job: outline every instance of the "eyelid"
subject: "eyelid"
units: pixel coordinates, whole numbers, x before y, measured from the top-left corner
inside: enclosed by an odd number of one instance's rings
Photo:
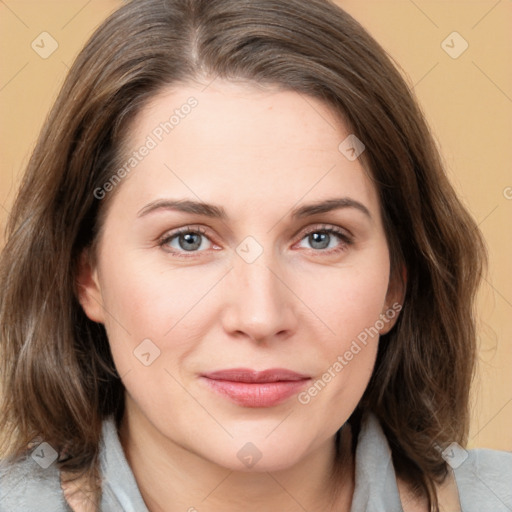
[[[216,245],[216,244],[212,237],[208,234],[208,230],[203,227],[205,226],[197,225],[188,225],[173,229],[167,231],[156,239],[157,246],[163,249],[170,254],[178,255],[178,257],[190,257],[197,253],[206,252],[204,251],[191,251],[189,256],[187,256],[187,251],[178,251],[173,248],[169,247],[165,250],[164,246],[169,242],[180,235],[186,233],[196,233],[208,239],[212,245]]]
[[[354,244],[354,237],[350,231],[337,225],[321,224],[323,225],[314,225],[300,231],[300,236],[294,246],[298,244],[312,233],[319,232],[327,233],[331,236],[338,237],[339,243],[337,247],[329,249],[305,249],[315,257],[326,257],[339,255],[348,250],[348,248]]]
[[[339,226],[323,223],[325,224],[315,224],[307,227],[300,230],[296,236],[300,236],[293,245],[295,245],[300,242],[311,233],[320,232],[327,232],[332,233],[339,237],[342,245],[351,245],[354,241],[354,235],[347,229]],[[182,227],[167,231],[157,239],[158,244],[161,248],[168,242],[183,233],[195,233],[200,234],[206,238],[214,245],[216,244],[212,236],[209,235],[208,229],[201,225],[187,225]],[[200,251],[190,251],[187,256],[187,251],[179,251],[169,248],[166,251],[179,257],[191,257],[195,254],[206,252],[206,250]],[[311,249],[309,250],[319,254],[336,252],[340,248],[328,250],[319,250]]]
[[[323,223],[321,224],[316,224],[305,228],[299,232],[302,236],[301,239],[306,236],[314,232],[321,231],[333,231],[339,234],[344,236],[348,239],[353,240],[355,236],[347,229],[336,225]]]

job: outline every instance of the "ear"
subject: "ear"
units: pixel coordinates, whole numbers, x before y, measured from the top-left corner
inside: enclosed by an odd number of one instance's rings
[[[379,330],[380,335],[386,334],[393,328],[397,321],[400,312],[403,306],[405,295],[407,280],[407,271],[404,264],[399,271],[395,272],[395,275],[390,277],[384,308],[381,314],[382,323],[384,323],[384,327]]]
[[[84,249],[79,258],[76,283],[78,299],[87,317],[94,322],[103,323],[105,317],[104,313],[103,300],[96,267],[91,260],[89,249]]]

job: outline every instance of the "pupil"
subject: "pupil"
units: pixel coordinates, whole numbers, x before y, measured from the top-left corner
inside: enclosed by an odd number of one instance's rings
[[[182,235],[182,239],[184,239],[186,243],[186,247],[183,247],[181,243],[180,244],[181,248],[187,250],[193,249],[197,249],[200,245],[200,241],[198,242],[199,235],[194,233],[187,233],[189,234]],[[194,237],[198,238],[194,242]]]
[[[324,233],[313,233],[311,236],[313,237],[312,245],[316,248],[323,249],[327,247],[328,245],[328,234]],[[315,247],[316,242],[317,243],[321,245],[320,247]],[[327,240],[327,244],[325,243]]]

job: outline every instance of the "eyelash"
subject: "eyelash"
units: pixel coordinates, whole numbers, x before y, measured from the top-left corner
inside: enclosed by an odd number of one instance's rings
[[[299,241],[299,242],[311,234],[316,233],[324,233],[337,236],[341,243],[336,249],[312,249],[310,250],[321,255],[329,254],[330,255],[337,254],[347,250],[349,246],[353,244],[353,238],[344,231],[334,226],[324,226],[320,227],[316,226],[305,231]],[[199,227],[186,226],[166,234],[158,240],[159,247],[163,248],[171,241],[177,237],[184,234],[197,234],[205,237],[211,242],[210,238],[206,235],[206,230]],[[167,248],[166,251],[177,257],[186,258],[194,257],[197,252],[204,252],[202,251],[192,251],[187,255],[183,253],[187,251],[178,251]]]

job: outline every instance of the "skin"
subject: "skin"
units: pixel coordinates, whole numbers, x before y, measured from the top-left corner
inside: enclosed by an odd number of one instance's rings
[[[390,281],[390,259],[375,188],[358,159],[350,162],[337,148],[350,133],[325,103],[298,94],[216,79],[210,86],[189,84],[160,92],[134,121],[128,142],[132,150],[141,147],[155,128],[192,95],[199,103],[119,184],[110,202],[93,260],[84,256],[79,277],[81,304],[89,318],[105,325],[116,366],[126,389],[126,408],[120,430],[121,442],[146,504],[151,512],[198,511],[325,510],[349,510],[353,491],[353,459],[344,452],[344,471],[332,482],[335,432],[347,421],[365,391],[376,360],[378,336],[373,337],[307,405],[293,396],[275,407],[243,407],[212,391],[198,375],[204,372],[236,367],[263,369],[281,367],[309,375],[314,383],[346,352],[360,333],[371,326],[400,299],[402,291]],[[224,220],[162,208],[140,216],[140,212],[155,201],[173,198],[209,202],[223,207],[228,217]],[[292,208],[341,196],[363,204],[368,214],[353,206],[298,219],[290,218]],[[200,247],[187,252],[183,236],[160,241],[181,227],[201,228]],[[160,350],[159,356],[146,367],[133,353],[145,338]],[[235,251],[248,235],[255,240],[261,255],[250,264]],[[250,441],[263,456],[252,468],[245,467],[236,453]],[[304,231],[321,232],[335,226],[351,239],[349,244],[334,234],[325,236],[325,248]],[[380,329],[381,335],[393,328],[397,315]],[[350,441],[350,430],[344,429],[343,443]],[[337,497],[330,490],[333,483],[341,491]]]

